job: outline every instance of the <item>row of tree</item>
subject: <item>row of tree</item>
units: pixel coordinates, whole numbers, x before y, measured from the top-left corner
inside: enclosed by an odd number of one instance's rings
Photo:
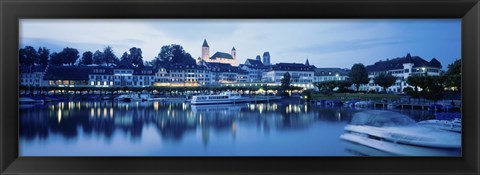
[[[103,51],[98,50],[94,52],[88,51],[83,52],[80,57],[78,49],[67,47],[62,50],[63,51],[50,53],[50,50],[45,47],[40,47],[37,49],[31,46],[26,46],[19,50],[19,62],[21,66],[43,66],[52,65],[56,66],[63,65],[90,65],[94,64],[98,65],[113,66],[122,65],[138,67],[142,67],[146,65],[153,66],[159,66],[162,62],[169,63],[185,63],[194,64],[195,61],[191,55],[183,49],[182,45],[173,44],[162,46],[158,55],[151,61],[144,62],[141,48],[133,47],[123,53],[119,59],[113,51],[112,47],[108,46],[103,49]]]
[[[63,65],[89,65],[93,64],[110,66],[111,65],[116,65],[120,63],[120,61],[115,55],[110,45],[103,49],[103,51],[98,50],[93,53],[89,51],[84,52],[80,60],[79,59],[80,57],[78,49],[67,47],[62,50],[63,51],[50,53],[50,50],[45,47],[39,47],[37,50],[31,46],[26,46],[19,50],[19,62],[21,66],[43,66],[52,65],[56,66]],[[141,50],[134,47],[130,49],[130,51],[132,56],[130,58],[143,62],[141,55]]]

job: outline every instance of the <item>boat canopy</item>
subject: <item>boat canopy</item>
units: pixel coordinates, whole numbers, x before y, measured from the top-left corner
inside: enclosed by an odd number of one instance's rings
[[[399,113],[388,111],[374,110],[370,110],[368,111],[359,112],[354,114],[350,124],[355,125],[364,125],[378,127],[399,126],[415,125],[415,121],[409,117],[405,115]]]

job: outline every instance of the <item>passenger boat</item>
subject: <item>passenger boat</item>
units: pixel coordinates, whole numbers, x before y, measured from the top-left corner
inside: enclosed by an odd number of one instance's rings
[[[339,138],[351,144],[357,144],[394,155],[417,156],[449,156],[457,154],[461,147],[461,137],[460,133],[450,132],[418,125],[412,119],[405,115],[396,112],[375,110],[369,110],[354,114],[350,123],[344,129],[345,132]]]
[[[221,104],[234,103],[247,102],[249,98],[247,97],[242,97],[239,93],[233,92],[223,92],[218,95],[197,95],[192,97],[191,101],[190,101],[192,105],[209,104]]]

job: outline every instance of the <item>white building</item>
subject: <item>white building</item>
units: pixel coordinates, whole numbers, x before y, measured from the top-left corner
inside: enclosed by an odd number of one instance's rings
[[[47,84],[43,79],[45,72],[46,67],[36,66],[30,66],[26,67],[20,67],[19,70],[19,84],[22,86],[38,87],[43,86]]]
[[[315,67],[309,65],[297,63],[277,63],[279,64],[272,65],[269,69],[269,70],[263,73],[262,80],[266,82],[269,82],[274,83],[278,85],[281,85],[281,79],[283,78],[284,74],[288,72],[290,74],[291,78],[291,84],[294,86],[302,87],[306,89],[310,89],[314,88],[312,83],[314,80],[314,71]]]
[[[156,83],[153,85],[160,86],[199,86],[208,85],[212,84],[212,74],[210,70],[209,70],[203,65],[191,64],[177,63],[175,64],[161,64],[158,70],[155,75]]]
[[[364,85],[359,88],[362,90],[367,91],[374,90],[378,92],[384,90],[374,82],[374,78],[380,74],[384,73],[391,74],[398,78],[394,85],[388,88],[387,92],[399,93],[403,93],[404,88],[411,87],[406,81],[408,77],[414,75],[437,76],[441,75],[442,69],[441,71],[442,65],[438,60],[434,58],[429,61],[427,61],[422,58],[418,56],[411,56],[409,52],[406,56],[392,59],[388,59],[385,61],[379,61],[371,65],[366,66],[369,76],[370,81],[368,85]]]
[[[114,68],[110,67],[97,66],[95,67],[91,67],[90,66],[91,70],[88,75],[89,79],[89,85],[95,87],[145,87],[152,86],[155,81],[155,69],[151,67],[136,68],[132,66],[119,66]]]
[[[211,56],[210,55],[210,48],[206,40],[207,39],[205,39],[202,45],[202,56],[198,59],[202,59],[197,61],[198,64],[203,61],[217,63],[222,63],[229,64],[233,66],[234,66],[237,64],[236,59],[237,61],[237,56],[235,47],[232,47],[232,48],[229,55],[229,53],[221,52],[217,52]]]
[[[240,64],[239,67],[243,70],[247,71],[248,73],[247,83],[248,82],[261,82],[262,80],[262,74],[268,70],[268,67],[263,64],[260,60],[248,59],[245,62],[245,64]]]
[[[331,81],[338,81],[347,80],[348,78],[348,71],[350,70],[338,68],[317,68],[315,69],[314,78],[314,82]]]

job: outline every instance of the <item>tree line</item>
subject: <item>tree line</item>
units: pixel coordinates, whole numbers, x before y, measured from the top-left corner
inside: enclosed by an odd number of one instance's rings
[[[124,65],[129,67],[131,66],[135,67],[154,66],[158,67],[162,63],[195,63],[195,61],[191,55],[183,49],[182,45],[173,44],[162,46],[157,56],[151,61],[144,61],[141,48],[135,47],[130,48],[129,50],[124,52],[120,58],[116,56],[111,46],[105,47],[102,51],[98,50],[94,52],[88,51],[83,52],[80,57],[79,50],[69,47],[65,47],[62,51],[50,53],[50,49],[43,47],[36,49],[32,46],[26,46],[19,49],[19,62],[20,66],[45,66],[49,65],[58,66],[65,65],[74,66],[86,66],[96,64],[94,65],[113,66]]]

